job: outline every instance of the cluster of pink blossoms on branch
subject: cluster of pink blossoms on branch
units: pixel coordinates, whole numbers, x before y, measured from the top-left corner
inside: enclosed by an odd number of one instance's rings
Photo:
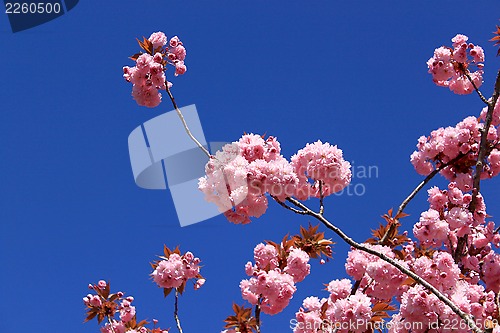
[[[267,194],[281,201],[288,197],[296,197],[302,200],[312,197],[324,197],[343,190],[350,182],[351,178],[350,163],[344,160],[342,151],[335,146],[319,141],[312,144],[308,144],[294,155],[289,163],[281,154],[280,143],[272,136],[266,139],[256,134],[246,134],[238,141],[226,145],[211,158],[205,168],[206,176],[199,179],[199,188],[205,195],[207,201],[215,203],[228,220],[234,223],[250,223],[250,217],[259,217],[264,214],[267,209],[268,203]]]
[[[139,105],[153,108],[160,104],[162,96],[159,90],[165,90],[171,87],[172,83],[166,80],[165,72],[169,65],[175,67],[175,76],[181,75],[185,73],[187,69],[184,63],[186,55],[186,50],[177,36],[172,37],[169,42],[163,32],[155,32],[148,39],[144,38],[142,42],[138,40],[140,46],[146,53],[141,52],[136,54],[131,57],[137,64],[133,67],[127,66],[123,67],[125,81],[133,83],[132,94],[133,97]]]
[[[483,81],[482,77],[483,73],[484,52],[481,47],[467,42],[469,37],[459,34],[452,39],[453,44],[453,48],[443,46],[435,50],[433,57],[428,60],[427,65],[435,83],[440,86],[447,87],[454,92],[458,94],[471,94],[474,90],[473,82],[478,89]],[[469,71],[472,65],[476,66],[477,70],[473,72]],[[467,77],[468,74],[471,78],[472,82]]]
[[[206,165],[206,176],[199,179],[199,187],[208,201],[215,203],[228,220],[234,223],[250,223],[250,217],[259,217],[266,212],[269,196],[290,211],[316,218],[352,246],[345,264],[346,273],[353,279],[332,280],[326,285],[327,297],[307,297],[296,315],[294,333],[336,332],[341,333],[370,333],[387,328],[389,333],[493,332],[500,333],[500,255],[494,249],[500,247],[499,230],[492,221],[487,221],[486,205],[480,192],[479,181],[497,176],[500,172],[500,82],[499,72],[492,99],[487,100],[478,89],[482,83],[484,53],[482,48],[467,42],[467,36],[457,35],[452,39],[453,47],[439,47],[427,64],[436,85],[449,87],[456,94],[469,94],[475,90],[487,106],[478,117],[468,117],[454,127],[441,128],[418,140],[417,149],[410,158],[417,172],[428,176],[401,205],[394,217],[391,210],[383,216],[385,222],[372,232],[374,237],[359,245],[323,216],[323,198],[343,190],[351,181],[350,164],[343,159],[342,151],[329,143],[315,142],[301,149],[288,161],[281,154],[280,143],[273,137],[266,138],[248,133],[238,141],[223,147]],[[288,239],[288,234],[280,244],[270,242],[258,244],[254,249],[254,263],[248,262],[244,269],[249,278],[240,281],[241,294],[256,310],[233,304],[234,313],[225,320],[225,333],[260,333],[260,313],[277,314],[287,306],[296,291],[296,284],[310,274],[309,258],[332,257],[331,242],[313,226]],[[138,43],[145,52],[134,55],[136,67],[124,67],[125,79],[134,84],[133,95],[139,104],[154,107],[162,101],[158,90],[170,89],[164,75],[167,65],[175,66],[177,75],[185,73],[185,49],[176,36],[168,42],[164,33],[156,33]],[[100,330],[104,333],[166,333],[159,328],[147,329],[144,321],[137,323],[133,297],[123,297],[123,293],[110,294],[108,283],[101,281],[96,285],[88,286],[97,293],[84,296],[88,320],[96,317],[99,323],[108,318],[108,323]],[[177,296],[184,291],[187,281],[196,280],[193,288],[197,289],[206,282],[200,274],[200,260],[189,252],[182,255],[178,248],[172,251],[165,246],[163,256],[153,264],[152,279],[163,289],[165,297],[175,289],[175,317],[178,331],[182,332],[177,314]],[[421,214],[413,229],[414,241],[409,238],[407,232],[399,233],[400,219],[407,216],[402,210],[416,194],[438,171],[450,181],[446,190],[433,187],[428,190],[430,208]],[[320,211],[316,213],[298,200],[320,198]],[[500,26],[493,41],[500,45]],[[386,326],[380,326],[386,317],[391,319]],[[393,306],[397,301],[399,309]]]
[[[473,186],[473,181],[474,169],[478,156],[481,138],[481,131],[484,127],[484,123],[475,117],[469,116],[454,127],[440,128],[431,132],[430,136],[420,136],[417,146],[418,150],[411,155],[411,162],[419,174],[428,175],[436,169],[445,166],[440,172],[444,176],[449,180],[455,182],[461,191],[470,191]],[[500,103],[497,102],[494,112],[493,121],[488,131],[487,139],[488,141],[488,157],[482,171],[481,178],[492,178],[500,173],[500,131],[498,127],[500,118]]]
[[[200,274],[200,259],[196,257],[189,251],[182,255],[179,249],[170,250],[168,247],[164,246],[164,256],[160,256],[161,259],[151,264],[154,270],[151,275],[154,281],[160,288],[164,288],[164,293],[166,297],[173,289],[177,289],[181,293],[184,291],[187,280],[196,279],[194,283],[194,289],[197,290],[205,283],[205,279]]]
[[[262,312],[273,315],[282,311],[288,304],[296,290],[295,283],[301,282],[310,272],[309,255],[302,250],[292,247],[283,253],[284,256],[280,258],[279,247],[270,244],[266,245],[261,243],[256,246],[254,250],[254,254],[255,266],[248,262],[245,268],[247,275],[252,277],[250,279],[241,281],[240,286],[243,298],[253,305],[257,305],[261,298],[261,303]]]
[[[155,327],[151,329],[146,327],[148,322],[144,320],[137,323],[135,306],[131,306],[134,299],[132,296],[124,297],[124,292],[110,293],[110,284],[101,279],[96,285],[89,284],[89,289],[93,290],[96,294],[89,294],[82,299],[87,308],[87,314],[86,321],[96,318],[99,323],[107,319],[107,323],[101,329],[101,333],[166,333],[169,331]],[[154,326],[157,324],[158,320],[153,320]],[[119,316],[118,320],[114,319],[115,315]]]
[[[124,297],[124,292],[110,293],[110,284],[102,280],[96,285],[89,285],[89,289],[94,290],[96,294],[89,294],[82,299],[87,308],[87,314],[86,321],[96,318],[99,324],[106,319],[107,323],[101,329],[101,333],[166,333],[170,330],[164,330],[160,328],[154,327],[151,329],[145,326],[150,323],[144,320],[137,322],[135,305],[132,307],[133,297]],[[173,290],[175,290],[176,307],[178,294],[183,294],[187,282],[192,279],[197,279],[194,283],[194,289],[197,290],[205,283],[205,279],[200,275],[200,259],[195,257],[191,252],[181,253],[178,247],[172,250],[164,246],[164,256],[159,256],[161,260],[158,260],[151,264],[153,271],[151,274],[155,283],[162,289],[165,297]],[[153,322],[156,327],[158,321],[154,319]],[[115,320],[115,315],[119,315],[119,320]],[[177,313],[175,313],[176,320],[178,321]],[[177,322],[179,329],[181,323]]]

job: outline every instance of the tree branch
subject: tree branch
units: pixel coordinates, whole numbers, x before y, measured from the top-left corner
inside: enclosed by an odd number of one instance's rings
[[[484,166],[484,161],[489,150],[487,137],[492,120],[492,115],[500,93],[500,70],[497,75],[494,91],[490,101],[486,101],[488,108],[484,126],[481,130],[481,139],[480,144],[473,182],[472,199],[469,207],[469,211],[474,214],[477,204],[477,198],[480,192],[480,186],[481,176]],[[457,246],[453,255],[455,262],[459,262],[464,252],[467,241],[467,234],[458,239]]]
[[[456,163],[468,154],[459,154],[458,156],[447,163],[444,164],[430,173],[408,196],[400,205],[396,214],[394,215],[397,216],[403,211],[409,203],[424,186],[436,175],[442,170],[450,165]],[[395,230],[393,230],[397,225],[397,223],[393,223],[386,232],[383,236],[378,243],[383,245],[387,241],[387,237]],[[400,219],[396,219],[397,222]]]
[[[287,209],[297,214],[302,215],[307,215],[307,212],[305,211],[298,210],[294,208],[289,206],[285,203],[281,201],[276,197],[272,195],[271,196],[278,204],[286,209]]]
[[[175,296],[174,311],[174,317],[178,331],[180,332],[178,333],[183,333],[181,326],[181,325],[178,314],[178,292],[176,288],[175,292]]]
[[[305,205],[299,201],[293,198],[287,198],[286,200],[305,211],[307,215],[314,217],[335,233],[345,242],[354,248],[373,255],[379,258],[395,267],[431,292],[433,294],[444,303],[455,313],[462,318],[473,331],[477,333],[484,333],[475,323],[473,319],[469,315],[464,312],[447,297],[428,282],[409,269],[400,264],[396,260],[389,257],[384,254],[370,248],[363,244],[358,243],[348,236],[339,228],[333,224],[322,215],[311,210]]]
[[[197,140],[191,132],[183,116],[181,111],[180,111],[170,90],[168,86],[168,82],[166,81],[165,80],[166,89],[173,106],[175,109],[180,119],[187,134],[197,145],[205,154],[210,160],[211,156],[211,155],[207,149]]]
[[[260,308],[261,300],[259,297],[258,303],[255,307],[255,318],[257,323],[256,325],[256,329],[257,333],[261,333],[260,327],[261,325],[260,316],[261,310]]]
[[[488,105],[489,103],[488,101],[481,92],[476,85],[472,79],[468,70],[469,69],[466,69],[463,71],[466,76],[471,84],[472,84],[479,97],[484,103]]]

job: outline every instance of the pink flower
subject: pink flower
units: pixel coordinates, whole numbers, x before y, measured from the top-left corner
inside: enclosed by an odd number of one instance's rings
[[[260,271],[258,275],[247,280],[243,280],[240,284],[240,286],[243,298],[250,302],[252,305],[256,305],[258,300],[258,295],[261,295],[262,299],[261,306],[263,312],[272,315],[279,313],[286,307],[296,290],[293,279],[290,275],[274,270],[268,272]]]
[[[306,147],[298,151],[291,159],[291,163],[299,179],[299,184],[296,195],[298,199],[304,199],[312,195],[320,197],[319,182],[322,181],[322,194],[326,196],[344,189],[350,183],[351,179],[350,163],[344,160],[342,152],[337,146],[332,146],[328,143],[323,143],[318,141],[312,144],[307,144]],[[314,183],[311,190],[311,186],[307,179],[311,179]]]
[[[363,293],[357,292],[356,294],[350,295],[346,298],[339,299],[332,303],[330,308],[327,311],[330,321],[334,323],[338,323],[337,333],[343,333],[352,332],[357,333],[366,332],[369,327],[369,323],[372,315],[370,298]]]
[[[303,281],[306,276],[310,274],[309,256],[307,253],[300,249],[292,248],[288,255],[286,268],[284,270],[285,273],[287,273],[293,277],[295,283]]]
[[[93,307],[100,307],[102,304],[101,298],[97,295],[93,295],[89,294],[87,296],[83,298],[83,300],[86,306]]]
[[[473,44],[467,44],[467,37],[463,35],[457,35],[452,39],[453,45],[453,49],[444,46],[435,50],[433,57],[428,60],[427,65],[429,69],[429,73],[433,75],[433,81],[439,86],[447,87],[457,94],[469,94],[474,91],[474,87],[465,74],[469,74],[476,87],[480,87],[482,83],[484,52],[482,48]],[[477,71],[470,71],[471,65],[476,65]],[[470,50],[468,54],[466,50]],[[472,57],[469,61],[469,56]]]
[[[176,69],[175,73],[176,77],[177,75],[181,75],[185,73],[187,69],[183,61],[177,61],[175,64]]]
[[[330,282],[327,286],[327,290],[330,294],[330,299],[333,303],[334,302],[339,299],[343,298],[347,298],[350,294],[352,289],[352,285],[350,281],[347,279],[343,279],[341,280],[334,280]]]
[[[188,252],[182,256],[176,253],[172,253],[168,258],[160,261],[151,275],[155,283],[162,288],[178,288],[185,282],[190,279],[193,279],[199,277],[200,266],[199,268],[200,259],[195,257],[191,252]],[[203,285],[205,281],[204,279],[199,279],[195,285],[195,289],[197,289]]]
[[[162,47],[167,44],[167,39],[166,35],[162,32],[154,32],[156,33],[152,33],[148,40],[153,43],[153,48],[156,49],[160,47]]]
[[[176,47],[180,44],[182,44],[178,37],[179,36],[175,36],[171,38],[169,43],[170,47],[176,48],[174,47]]]
[[[495,251],[491,251],[484,257],[484,261],[482,269],[483,278],[485,282],[488,289],[493,291],[497,293],[500,291],[500,255],[494,252]]]
[[[135,308],[134,306],[131,306],[131,301],[127,300],[123,300],[121,304],[120,311],[120,317],[121,321],[125,323],[130,321],[131,320],[132,320],[136,313]]]
[[[205,284],[206,280],[202,278],[200,279],[198,279],[195,284],[194,289],[197,290],[203,286]]]
[[[177,45],[177,46],[170,49],[170,52],[175,55],[175,59],[180,61],[184,61],[186,56],[186,50],[184,46],[182,45]]]
[[[267,267],[269,271],[279,267],[278,254],[276,247],[269,244],[265,245],[261,243],[254,248],[254,258],[256,265],[256,269],[261,270],[265,270]]]

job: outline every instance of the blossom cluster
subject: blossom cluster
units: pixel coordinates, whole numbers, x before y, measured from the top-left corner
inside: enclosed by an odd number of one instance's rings
[[[107,319],[107,323],[100,329],[102,333],[166,333],[169,331],[156,327],[150,329],[144,326],[149,323],[145,321],[137,322],[136,317],[136,308],[131,304],[134,300],[133,296],[124,297],[124,292],[110,293],[110,284],[101,279],[96,285],[89,284],[89,288],[97,293],[95,294],[89,294],[82,299],[87,308],[87,315],[86,322],[96,317],[99,323]],[[155,327],[158,321],[153,320]],[[114,318],[118,314],[118,320]]]
[[[477,117],[469,116],[459,123],[454,127],[440,128],[431,132],[429,137],[421,136],[418,141],[417,147],[417,151],[413,152],[410,158],[411,162],[419,174],[428,175],[437,168],[448,165],[439,172],[449,180],[455,182],[457,187],[463,191],[471,191],[473,186],[473,168],[476,164],[481,140],[481,131],[484,127],[484,123],[478,121]],[[481,178],[490,178],[500,174],[500,128],[494,127],[500,120],[500,107],[498,102],[495,113],[495,122],[489,127],[487,138],[489,147],[488,152],[488,157],[482,171]]]
[[[172,251],[165,246],[164,249],[164,256],[160,256],[160,260],[152,264],[154,270],[151,274],[155,283],[161,288],[163,288],[168,292],[173,289],[176,289],[182,293],[188,280],[193,279],[197,279],[194,283],[194,289],[197,290],[205,283],[205,279],[200,274],[200,259],[196,257],[189,251],[182,255],[181,254],[178,248]]]
[[[296,197],[303,200],[312,197],[327,196],[335,192],[341,191],[351,180],[350,164],[343,159],[342,150],[327,143],[317,142],[309,144],[294,155],[289,163],[281,154],[280,143],[272,136],[265,139],[257,134],[246,134],[238,141],[226,145],[211,158],[205,168],[206,176],[199,179],[199,188],[205,195],[207,201],[215,203],[228,220],[234,223],[250,223],[250,217],[260,217],[267,209],[268,203],[267,194],[281,201],[288,197]]]
[[[327,331],[335,331],[339,333],[346,333],[348,332],[359,333],[368,331],[368,327],[372,317],[372,306],[370,297],[360,291],[351,295],[352,285],[348,279],[334,280],[327,285],[329,297],[320,299],[313,296],[304,299],[302,306],[296,314],[296,319],[297,323],[294,328],[294,333],[313,333]]]
[[[389,300],[394,296],[401,292],[401,286],[408,277],[400,272],[397,268],[373,255],[367,253],[353,248],[349,253],[345,264],[346,272],[355,280],[360,282],[360,288],[364,291],[366,295],[379,300]],[[400,259],[396,258],[395,254],[390,247],[379,245],[368,245],[367,246],[372,249],[384,254],[399,263],[404,267],[408,268],[407,264]]]
[[[243,298],[253,305],[260,304],[263,313],[273,315],[279,313],[286,307],[296,290],[295,284],[302,281],[310,272],[309,255],[299,248],[291,247],[285,250],[281,250],[280,246],[260,243],[254,249],[254,256],[255,264],[248,262],[245,267],[246,274],[251,277],[250,279],[242,280],[240,286]]]
[[[130,58],[136,61],[136,65],[132,67],[127,66],[123,67],[124,79],[133,84],[132,93],[133,97],[139,105],[152,108],[160,104],[162,96],[159,90],[164,90],[171,87],[172,83],[167,81],[165,75],[168,65],[175,66],[175,76],[181,75],[185,73],[187,69],[184,62],[186,55],[186,50],[182,43],[177,36],[172,37],[169,41],[163,32],[155,32],[146,40],[138,42],[145,53],[138,53]]]
[[[427,65],[429,69],[429,73],[433,75],[433,81],[439,86],[447,87],[456,94],[469,94],[474,91],[474,85],[479,89],[483,81],[482,77],[483,73],[484,52],[481,47],[467,42],[469,37],[459,34],[452,39],[453,44],[453,48],[444,46],[438,48],[434,51],[434,55],[428,60]],[[471,65],[475,65],[477,68],[474,72],[470,72]],[[467,76],[468,74],[474,84],[472,84]]]

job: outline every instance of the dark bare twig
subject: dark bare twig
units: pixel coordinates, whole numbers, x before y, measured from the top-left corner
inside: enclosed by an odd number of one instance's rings
[[[320,180],[319,179],[319,183],[320,199],[320,207],[319,214],[323,215],[324,213],[324,202],[323,204],[324,198],[323,189],[322,184],[324,183]]]
[[[178,331],[180,332],[178,333],[183,333],[180,322],[178,314],[178,292],[176,288],[175,295],[174,312],[174,317]]]
[[[167,81],[165,82],[166,86],[166,90],[172,103],[172,104],[176,111],[182,123],[187,134],[191,139],[191,140],[195,142],[200,149],[205,153],[210,160],[211,156],[209,152],[194,136],[191,132],[184,118],[182,113],[179,109],[171,92],[168,86],[168,82]]]
[[[465,68],[464,73],[473,86],[479,97],[484,103],[488,105],[489,103],[488,101],[481,92],[476,85],[472,79],[468,70],[466,69]]]
[[[357,280],[357,282],[356,280],[351,290],[351,295],[354,295],[359,287],[361,282],[361,280]]]
[[[477,197],[480,191],[480,179],[482,171],[484,166],[483,161],[486,156],[485,156],[488,149],[487,144],[487,136],[492,120],[493,111],[494,109],[500,94],[500,70],[497,75],[494,92],[490,100],[491,101],[487,101],[488,107],[487,116],[486,114],[485,124],[482,130],[481,137],[480,147],[478,155],[478,159],[476,163],[476,167],[473,184],[473,194],[472,199],[469,210],[474,213]]]
[[[474,214],[477,204],[477,198],[480,192],[480,187],[481,175],[483,171],[485,158],[488,151],[489,150],[487,136],[492,121],[492,117],[494,109],[500,94],[500,71],[498,71],[493,94],[490,100],[486,100],[488,107],[484,126],[481,130],[481,139],[480,144],[473,182],[472,200],[469,206],[469,211]],[[464,252],[467,242],[467,235],[459,238],[457,242],[457,246],[453,255],[455,262],[459,262]],[[468,75],[469,80],[472,81]]]
[[[302,215],[306,215],[307,213],[307,212],[299,210],[289,206],[285,203],[281,201],[276,197],[271,195],[271,196],[278,204],[286,209],[290,210],[295,213],[298,214]]]
[[[400,205],[396,214],[394,215],[397,216],[403,211],[409,203],[426,184],[435,176],[442,170],[448,166],[457,162],[464,157],[468,155],[460,154],[460,155],[431,172],[408,196]],[[395,230],[393,230],[397,225],[397,223],[393,223],[386,232],[383,236],[378,243],[383,245],[387,241],[387,237]],[[395,219],[398,220],[400,219]]]
[[[256,325],[256,329],[257,333],[261,333],[260,328],[261,324],[260,317],[261,310],[260,308],[261,300],[259,297],[258,303],[255,307],[255,316],[257,324]]]

